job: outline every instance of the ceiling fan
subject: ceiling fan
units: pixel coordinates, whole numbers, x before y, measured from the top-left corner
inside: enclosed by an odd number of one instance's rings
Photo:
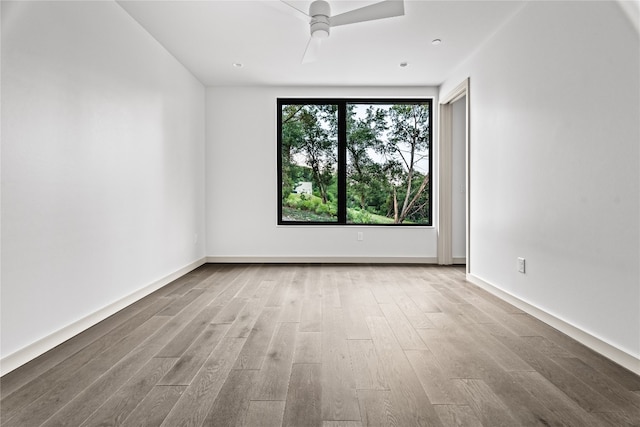
[[[290,2],[282,0],[278,3],[288,6],[284,10],[309,23],[311,36],[306,48],[302,59],[302,63],[308,63],[317,60],[320,47],[323,39],[329,38],[331,28],[339,26],[400,16],[404,15],[404,0],[386,0],[336,15],[331,16],[331,10],[330,5],[327,1],[321,0],[316,0],[312,2],[307,13],[299,9]]]

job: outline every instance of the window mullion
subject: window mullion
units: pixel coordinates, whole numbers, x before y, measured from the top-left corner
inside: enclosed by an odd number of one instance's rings
[[[347,183],[346,179],[347,173],[347,131],[346,127],[347,123],[346,117],[347,119],[346,102],[341,100],[338,104],[338,163],[337,170],[338,200],[337,209],[338,223],[345,224],[347,223]]]

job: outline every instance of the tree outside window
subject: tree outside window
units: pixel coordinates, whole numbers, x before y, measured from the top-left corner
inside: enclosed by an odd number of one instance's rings
[[[280,194],[279,224],[356,224],[379,225],[431,225],[431,187],[430,183],[431,149],[431,100],[283,100],[278,100],[279,190]]]

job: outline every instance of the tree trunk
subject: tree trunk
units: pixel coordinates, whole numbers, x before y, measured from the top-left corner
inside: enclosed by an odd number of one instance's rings
[[[317,184],[319,189],[322,200],[323,203],[326,204],[328,200],[326,190],[322,182],[320,174],[314,170],[314,174],[316,177]]]
[[[414,171],[415,153],[415,149],[417,142],[414,136],[411,146],[411,150],[409,166],[408,174],[407,179],[407,186],[406,193],[401,212],[401,222],[408,215],[410,194],[412,189],[412,180]]]
[[[398,211],[398,207],[397,196],[396,188],[394,186],[393,191],[393,197],[394,217],[394,223],[397,224],[399,223]]]
[[[424,191],[429,181],[429,174],[426,174],[418,190],[407,206],[406,211],[404,208],[403,210],[400,217],[400,222],[404,221],[408,215],[410,210],[413,206],[420,196]]]

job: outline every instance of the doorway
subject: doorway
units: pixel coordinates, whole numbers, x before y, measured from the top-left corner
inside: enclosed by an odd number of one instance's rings
[[[439,163],[440,170],[439,191],[438,262],[440,265],[465,264],[467,274],[470,273],[470,197],[469,126],[469,79],[467,78],[442,100],[439,108],[440,118]]]

